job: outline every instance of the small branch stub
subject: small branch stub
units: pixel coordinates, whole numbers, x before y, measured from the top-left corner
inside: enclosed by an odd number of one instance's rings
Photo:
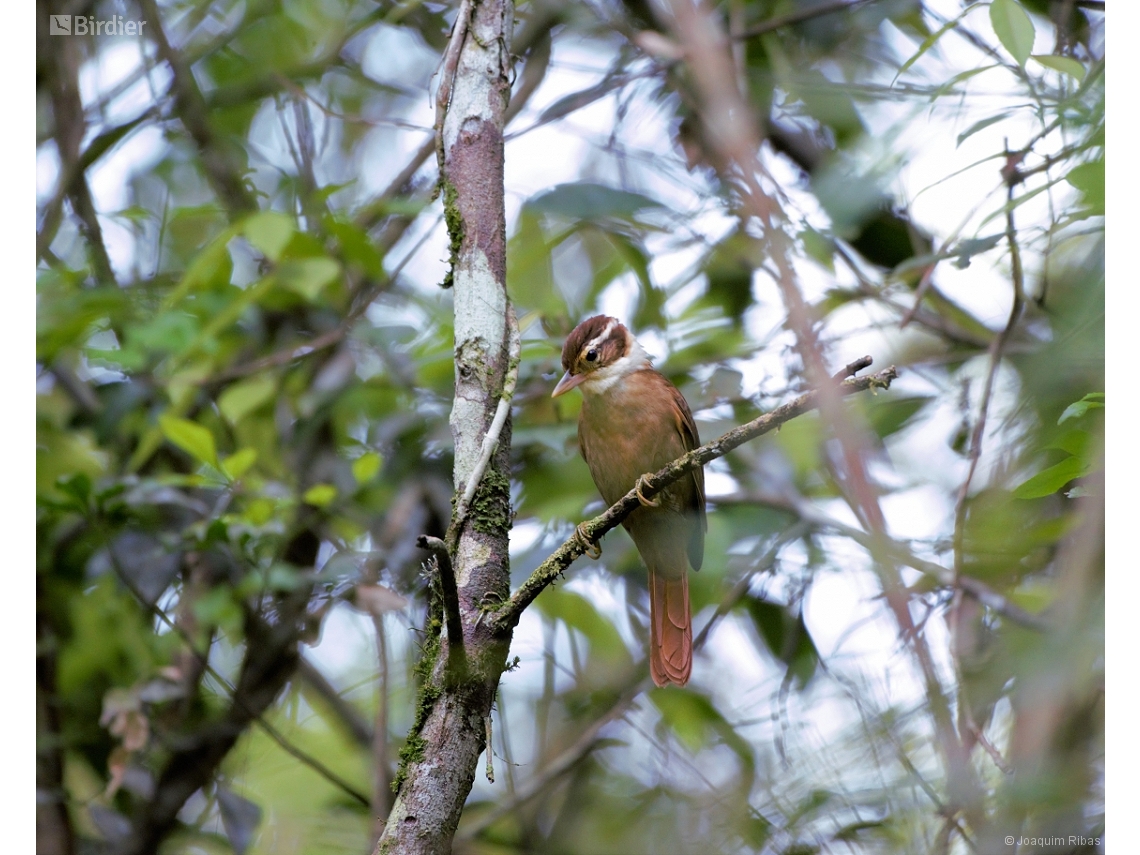
[[[441,596],[443,603],[448,644],[448,674],[454,680],[462,680],[466,674],[467,666],[457,585],[449,552],[443,540],[427,535],[421,535],[417,540],[417,546],[432,552],[439,575]]]

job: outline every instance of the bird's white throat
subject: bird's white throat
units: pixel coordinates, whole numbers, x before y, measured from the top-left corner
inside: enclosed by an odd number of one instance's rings
[[[582,394],[591,396],[603,394],[630,374],[650,366],[651,362],[648,354],[637,341],[631,335],[629,352],[625,355],[611,364],[597,369],[589,374],[588,378],[581,383]]]

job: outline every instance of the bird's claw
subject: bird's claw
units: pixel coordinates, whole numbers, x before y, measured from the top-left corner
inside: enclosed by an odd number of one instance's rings
[[[645,480],[651,476],[649,472],[639,477],[634,487],[635,492],[638,499],[641,504],[646,507],[660,507],[660,499],[648,499],[642,494],[642,490],[646,487]]]
[[[580,523],[575,530],[575,536],[584,547],[586,555],[592,559],[600,558],[602,551],[600,544],[591,541],[582,528],[586,523]]]

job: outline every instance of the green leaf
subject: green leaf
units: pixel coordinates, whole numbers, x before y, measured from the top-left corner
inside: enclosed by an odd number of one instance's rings
[[[255,376],[227,388],[219,397],[218,406],[224,418],[235,426],[243,418],[273,398],[277,385],[273,378],[266,376]]]
[[[1042,65],[1072,77],[1079,81],[1083,81],[1087,71],[1084,65],[1077,60],[1070,57],[1047,54],[1035,54],[1031,57]]]
[[[749,595],[746,599],[747,610],[757,630],[770,651],[779,658],[782,654],[784,644],[785,614],[782,606]]]
[[[573,592],[559,590],[546,592],[554,596],[544,596],[537,601],[541,611],[548,616],[563,621],[567,626],[581,633],[589,643],[588,665],[582,677],[588,681],[597,683],[620,674],[625,674],[632,665],[632,658],[626,645],[611,620],[606,617],[586,598]]]
[[[368,452],[355,460],[352,464],[352,472],[354,477],[358,484],[363,484],[372,480],[379,473],[382,463],[382,457],[374,452]]]
[[[1054,465],[1049,467],[1035,475],[1016,488],[1013,492],[1014,498],[1025,499],[1038,498],[1051,495],[1061,489],[1067,483],[1088,473],[1090,467],[1088,463],[1077,457],[1071,456]]]
[[[527,202],[531,210],[572,219],[593,220],[608,217],[630,218],[636,213],[643,210],[663,207],[659,202],[643,195],[588,182],[560,184]]]
[[[291,219],[283,214],[272,211],[264,211],[254,215],[245,221],[242,232],[252,245],[259,250],[271,261],[277,262],[292,238],[295,228]]]
[[[1005,235],[999,233],[987,237],[962,240],[953,248],[952,253],[958,256],[953,265],[958,269],[965,269],[969,267],[973,256],[981,254],[994,248],[1001,242]]]
[[[224,273],[228,281],[230,261],[227,245],[237,231],[237,226],[231,226],[220,233],[196,255],[176,287],[167,295],[161,307],[162,311],[168,310],[190,293],[206,285]]]
[[[802,241],[806,254],[818,264],[828,270],[834,273],[834,257],[836,250],[835,242],[814,229],[808,228],[801,232],[799,236]]]
[[[245,855],[254,837],[254,833],[262,818],[262,810],[258,805],[226,788],[219,786],[216,790],[216,795],[223,826],[227,837],[236,855]]]
[[[234,635],[242,628],[243,616],[241,608],[234,598],[232,589],[219,585],[197,600],[193,601],[192,610],[196,618],[204,624],[217,626],[228,635]]]
[[[92,484],[91,478],[85,473],[81,472],[70,476],[63,476],[57,479],[56,486],[62,492],[74,498],[77,502],[79,507],[83,508],[87,506],[91,492]]]
[[[349,221],[342,221],[330,216],[325,218],[325,225],[331,234],[335,236],[340,246],[342,255],[349,265],[357,264],[368,277],[382,281],[386,276],[383,265],[383,257],[365,231]]]
[[[1091,442],[1091,434],[1087,431],[1079,429],[1072,429],[1050,442],[1046,447],[1063,451],[1070,455],[1086,459]]]
[[[993,0],[990,9],[990,18],[996,35],[1008,52],[1012,55],[1019,65],[1024,66],[1032,51],[1035,38],[1034,26],[1027,12],[1016,0]]]
[[[745,599],[744,604],[764,642],[774,656],[785,664],[801,688],[809,682],[814,674],[819,656],[800,612],[792,613],[792,607],[786,606],[749,595]]]
[[[334,485],[328,484],[317,484],[307,490],[303,495],[303,499],[306,503],[322,508],[328,506],[336,497],[337,493],[337,489]]]
[[[282,265],[281,280],[283,285],[310,301],[315,300],[322,290],[340,275],[340,265],[331,258],[303,258],[289,261]]]
[[[1084,198],[1085,203],[1097,213],[1103,213],[1105,209],[1105,161],[1103,157],[1097,160],[1077,166],[1070,170],[1065,180],[1080,192]]]
[[[956,146],[960,146],[966,139],[985,128],[1002,121],[1007,118],[1009,114],[1004,112],[978,121],[957,136]]]
[[[258,454],[255,448],[244,448],[227,457],[221,464],[222,471],[232,480],[240,479],[256,461]]]
[[[210,431],[195,422],[167,414],[159,416],[159,425],[163,434],[169,441],[201,462],[217,467],[217,459],[215,441]]]
[[[964,71],[950,78],[931,94],[931,102],[954,91],[954,87],[963,82],[977,75],[997,67],[997,64],[989,64]]]
[[[689,689],[671,690],[657,689],[649,693],[649,697],[660,712],[663,719],[680,742],[691,752],[695,753],[707,744],[710,737],[711,724],[721,717],[709,699]]]
[[[267,497],[260,497],[251,501],[247,507],[243,516],[245,520],[254,526],[259,526],[263,525],[272,519],[277,510],[277,505],[275,501]]]
[[[887,437],[901,430],[932,398],[924,396],[912,396],[908,397],[881,397],[868,403],[866,410],[870,426],[879,437]]]
[[[690,751],[695,752],[711,742],[713,736],[719,736],[719,741],[731,749],[741,762],[746,780],[750,780],[755,761],[752,745],[742,738],[707,697],[691,689],[671,687],[665,689],[659,688],[649,692],[649,698],[661,714],[664,722]]]
[[[211,365],[204,363],[198,363],[186,369],[177,371],[169,379],[166,384],[167,393],[174,408],[180,411],[184,412],[189,408],[189,404],[197,394],[203,382],[209,377]]]
[[[926,37],[918,49],[911,57],[907,59],[899,69],[895,76],[895,80],[904,73],[927,52],[931,49],[946,32],[959,24],[961,15],[959,18],[949,21],[938,30]]]
[[[1064,411],[1058,420],[1058,425],[1071,418],[1078,418],[1085,415],[1091,409],[1103,409],[1105,405],[1105,393],[1090,393],[1085,395],[1082,399],[1068,406]]]
[[[1053,181],[1034,188],[1007,202],[984,218],[979,226],[979,230],[987,225],[992,221],[1000,217],[1004,217],[1011,211],[1013,211],[1037,195],[1050,189],[1057,182]]]

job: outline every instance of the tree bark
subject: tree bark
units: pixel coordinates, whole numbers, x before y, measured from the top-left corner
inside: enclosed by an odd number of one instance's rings
[[[489,622],[478,619],[487,600],[509,596],[508,536],[510,527],[509,456],[510,422],[502,423],[495,452],[480,473],[480,452],[502,398],[510,402],[507,379],[516,368],[511,342],[518,341],[506,294],[503,130],[510,91],[510,41],[514,9],[510,0],[464,1],[460,8],[440,74],[437,127],[440,182],[452,252],[452,265],[446,283],[454,289],[456,389],[451,421],[454,444],[454,483],[458,505],[446,540],[457,587],[464,646],[464,668],[448,667],[449,654],[438,584],[429,613],[415,722],[401,754],[397,797],[375,853],[448,853],[486,741],[486,724],[509,647],[510,633],[494,635]],[[479,485],[466,509],[459,500],[474,475]]]

